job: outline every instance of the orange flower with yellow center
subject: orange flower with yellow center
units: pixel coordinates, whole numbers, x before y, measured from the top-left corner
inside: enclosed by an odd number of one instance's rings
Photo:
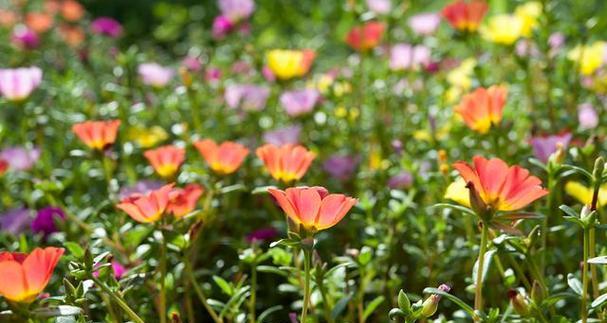
[[[196,184],[189,184],[182,188],[176,188],[171,192],[169,204],[167,208],[168,212],[173,214],[177,218],[181,218],[194,210],[198,201],[205,190],[200,185]]]
[[[212,170],[217,173],[223,175],[231,174],[237,170],[243,162],[249,151],[247,148],[240,144],[235,142],[229,141],[224,142],[218,145],[216,142],[210,139],[206,139],[194,142],[194,145],[204,159]]]
[[[108,121],[87,121],[73,125],[72,130],[81,141],[90,148],[97,150],[103,150],[114,143],[116,139],[119,126],[120,126],[120,120],[110,120]]]
[[[488,6],[486,2],[482,0],[473,0],[467,2],[463,0],[457,0],[443,8],[442,15],[449,23],[454,28],[461,31],[472,32],[476,31],[488,10]]]
[[[164,214],[167,209],[170,199],[170,195],[173,189],[173,184],[168,184],[157,190],[152,191],[146,194],[141,194],[137,193],[127,197],[120,202],[116,207],[128,214],[131,218],[140,223],[152,223],[158,221]]]
[[[502,159],[494,158],[488,160],[480,156],[474,156],[472,165],[462,162],[457,162],[453,166],[459,173],[468,185],[469,190],[472,186],[484,204],[489,207],[494,211],[513,211],[521,209],[525,207],[534,201],[548,194],[548,191],[541,186],[541,180],[534,176],[530,175],[529,171],[517,165],[513,166],[508,166]]]
[[[36,298],[44,289],[49,282],[55,268],[60,258],[64,252],[63,248],[48,247],[43,249],[37,248],[29,254],[5,252],[0,252],[0,295],[12,302],[25,303],[32,303]]]
[[[316,155],[300,145],[294,145],[290,144],[279,146],[281,147],[270,144],[266,144],[256,150],[256,154],[263,162],[267,170],[274,179],[288,183],[292,181],[301,179],[305,174],[314,159]]]
[[[501,85],[499,86],[492,86],[487,89],[483,88],[478,88],[473,92],[464,96],[459,105],[455,108],[455,112],[461,116],[468,127],[482,134],[487,133],[492,125],[496,125],[500,123],[502,119],[503,109],[506,102],[507,88]]]
[[[157,173],[164,178],[172,178],[177,172],[185,159],[185,149],[171,145],[167,145],[154,149],[145,151],[144,155]]]
[[[385,29],[385,24],[378,22],[369,22],[361,26],[357,26],[352,28],[348,34],[346,38],[346,42],[349,46],[358,51],[366,51],[374,48],[379,45],[384,33]]]

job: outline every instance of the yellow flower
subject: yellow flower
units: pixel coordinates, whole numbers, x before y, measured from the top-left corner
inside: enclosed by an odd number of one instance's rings
[[[532,31],[536,27],[538,23],[538,19],[542,12],[542,3],[535,1],[531,1],[519,6],[515,10],[515,16],[519,18],[522,22],[522,36],[527,37],[531,36]]]
[[[314,51],[310,50],[286,50],[276,49],[268,52],[267,56],[268,66],[273,73],[280,79],[286,80],[297,77],[301,77],[307,73],[314,59],[315,55]]]
[[[347,116],[348,112],[348,111],[345,107],[341,106],[338,106],[335,110],[335,116],[339,118],[343,118]]]
[[[466,187],[466,183],[464,179],[459,177],[448,186],[443,198],[452,200],[461,205],[468,207],[470,207],[469,192]]]
[[[467,89],[471,87],[472,82],[471,78],[473,74],[474,69],[477,64],[475,58],[468,58],[461,62],[459,66],[453,69],[448,73],[447,77],[447,81],[451,84],[458,87],[463,89]]]
[[[568,54],[569,59],[576,62],[579,66],[580,73],[584,75],[591,75],[602,65],[606,49],[607,43],[603,41],[598,41],[589,45],[583,46],[578,46],[571,50]]]
[[[339,82],[334,85],[334,92],[335,96],[339,97],[343,96],[343,95],[351,92],[351,84],[347,82]]]
[[[325,95],[330,89],[331,85],[333,85],[334,81],[334,77],[328,74],[324,74],[315,80],[315,88],[320,92]]]
[[[168,138],[168,135],[162,127],[154,126],[148,129],[141,127],[134,127],[129,130],[128,137],[139,145],[143,148],[148,148],[154,146],[158,143]]]
[[[565,189],[566,193],[577,200],[582,204],[589,205],[592,201],[593,189],[585,186],[581,183],[572,181],[565,184]],[[598,201],[598,205],[602,206],[607,204],[607,183],[606,185],[601,186],[599,190]]]
[[[511,45],[522,36],[525,34],[523,32],[525,27],[524,20],[515,15],[503,14],[492,16],[487,24],[481,28],[480,32],[485,39],[491,42],[506,45]]]

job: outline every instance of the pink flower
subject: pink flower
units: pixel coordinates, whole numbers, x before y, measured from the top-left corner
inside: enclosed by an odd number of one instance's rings
[[[276,79],[276,77],[270,68],[266,65],[267,66],[263,66],[262,70],[262,74],[265,80],[269,82],[274,82]]]
[[[116,20],[110,17],[100,17],[96,19],[91,23],[91,29],[93,33],[115,38],[119,37],[123,31],[122,25]]]
[[[313,89],[303,89],[294,91],[284,92],[280,97],[280,102],[286,112],[289,116],[294,117],[302,115],[311,112],[319,100],[320,98],[320,94],[317,90]]]
[[[232,23],[236,23],[242,20],[249,18],[255,10],[255,4],[253,0],[218,0],[218,5],[222,15],[229,19]]]
[[[139,65],[138,72],[142,80],[145,85],[149,85],[157,88],[161,88],[167,85],[173,77],[174,73],[173,69],[166,67],[164,67],[156,63],[144,63]]]
[[[440,23],[441,19],[440,15],[435,13],[423,13],[411,17],[408,21],[409,26],[415,33],[419,35],[426,36],[434,34],[438,27]]]
[[[389,0],[366,0],[366,3],[370,11],[371,11],[377,14],[386,14],[390,12],[391,8],[391,1]]]
[[[584,103],[578,106],[578,119],[580,128],[585,130],[590,129],[597,127],[599,120],[598,115],[592,104],[588,103]]]
[[[431,53],[429,48],[423,45],[418,45],[414,46],[409,44],[397,44],[392,47],[390,54],[390,70],[400,70],[417,69],[430,64]]]
[[[220,40],[224,38],[233,30],[234,26],[234,25],[230,20],[228,17],[221,15],[223,16],[218,16],[214,19],[212,27],[212,37],[217,40]]]
[[[226,87],[224,97],[227,104],[230,108],[241,108],[244,110],[251,110],[258,111],[264,108],[268,97],[270,93],[270,89],[266,87],[246,84],[241,85],[230,85]]]
[[[42,70],[37,67],[29,67],[27,68],[5,69],[0,69],[0,94],[10,101],[20,101],[25,99],[40,85],[42,78]]]
[[[18,47],[22,49],[26,49],[30,50],[39,47],[40,41],[38,34],[24,25],[18,25],[14,28],[11,39],[13,43]]]

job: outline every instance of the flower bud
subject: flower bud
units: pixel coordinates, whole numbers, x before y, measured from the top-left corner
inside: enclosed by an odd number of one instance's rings
[[[527,316],[529,313],[529,304],[528,302],[523,295],[518,292],[517,290],[511,289],[512,290],[508,291],[508,296],[510,300],[511,304],[513,308],[516,313],[522,316]]]
[[[437,310],[438,304],[442,296],[434,294],[432,295],[431,295],[423,302],[422,307],[421,316],[425,318],[428,318],[435,314]],[[451,288],[451,287],[445,284],[441,284],[438,288],[440,290],[444,292],[449,292]]]
[[[487,213],[488,207],[480,196],[473,183],[472,182],[468,182],[466,186],[467,189],[468,187],[469,193],[469,197],[470,203],[473,209],[480,218],[484,220],[485,214]]]

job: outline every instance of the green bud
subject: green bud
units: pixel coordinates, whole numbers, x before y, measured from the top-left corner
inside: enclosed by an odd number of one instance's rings
[[[411,310],[411,305],[410,301],[405,292],[401,289],[398,296],[398,305],[401,310],[406,313],[409,313]]]

